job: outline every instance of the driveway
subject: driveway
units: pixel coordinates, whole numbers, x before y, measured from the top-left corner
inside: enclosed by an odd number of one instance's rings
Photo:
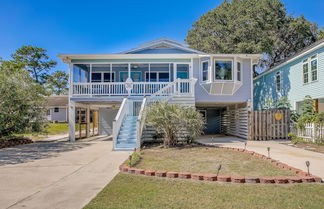
[[[125,160],[126,160],[131,152],[122,151],[112,152],[112,141],[105,138],[94,137],[87,140],[72,142],[48,142],[29,144],[0,150],[0,208],[6,208],[61,209],[68,209],[81,208],[85,205],[102,190],[107,183],[109,183],[118,172],[118,166]]]
[[[197,140],[201,143],[218,146],[230,147],[239,148],[244,148],[244,143],[247,142],[247,150],[256,152],[267,156],[268,154],[267,147],[270,147],[270,157],[274,159],[282,162],[305,171],[307,171],[307,168],[305,164],[306,161],[310,161],[310,173],[314,175],[318,176],[324,179],[324,154],[310,151],[281,144],[282,141],[248,141],[241,139],[237,137],[227,136],[203,136]]]

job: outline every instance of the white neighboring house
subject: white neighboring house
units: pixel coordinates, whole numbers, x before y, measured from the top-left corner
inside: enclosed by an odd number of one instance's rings
[[[47,110],[47,114],[46,119],[50,122],[68,122],[68,102],[69,98],[68,95],[64,95],[62,96],[51,96],[47,97],[47,104],[46,106]]]

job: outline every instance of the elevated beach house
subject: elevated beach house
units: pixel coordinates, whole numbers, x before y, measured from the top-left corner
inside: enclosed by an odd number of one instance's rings
[[[293,110],[300,111],[303,105],[303,101],[306,96],[310,96],[314,101],[314,110],[318,112],[324,112],[324,38],[307,47],[288,59],[258,76],[254,80],[254,109],[257,110],[264,109],[268,103],[276,103],[281,97],[286,96]]]
[[[149,140],[153,137],[145,134],[146,129],[144,109],[151,103],[157,101],[167,101],[171,103],[196,107],[204,116],[207,124],[204,134],[231,134],[246,138],[248,130],[247,125],[247,113],[251,108],[253,103],[252,72],[253,65],[259,61],[261,55],[255,54],[209,54],[189,48],[184,44],[168,39],[160,39],[143,44],[136,48],[121,53],[111,54],[61,54],[57,56],[70,66],[69,117],[69,137],[71,141],[75,141],[75,109],[81,107],[86,109],[88,121],[90,121],[90,111],[98,111],[98,130],[100,135],[113,135],[114,149],[119,150],[133,149],[140,146],[142,140]],[[89,124],[86,129],[91,129]]]

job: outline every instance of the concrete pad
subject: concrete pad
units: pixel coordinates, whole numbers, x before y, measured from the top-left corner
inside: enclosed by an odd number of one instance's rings
[[[252,151],[268,156],[267,147],[270,147],[270,157],[276,160],[280,161],[296,168],[298,168],[307,172],[307,168],[305,162],[310,160],[310,173],[314,175],[318,176],[324,179],[324,154],[310,151],[282,144],[280,143],[284,141],[247,141],[243,139],[237,137],[229,136],[220,136],[212,138],[211,136],[204,136],[200,138],[199,137],[198,142],[205,144],[225,147],[244,148],[245,141],[247,144],[247,150]]]
[[[112,141],[104,140],[89,140],[85,141],[78,141],[73,143],[67,142],[59,142],[39,143],[23,145],[17,147],[0,150],[0,208],[31,208],[35,209],[40,208],[67,208],[71,209],[76,208],[81,208],[86,205],[89,201],[109,183],[118,172],[118,167],[123,161],[127,159],[131,152],[122,151],[116,152],[112,152]]]

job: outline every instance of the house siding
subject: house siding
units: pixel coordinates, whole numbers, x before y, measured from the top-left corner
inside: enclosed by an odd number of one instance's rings
[[[49,121],[67,122],[67,109],[65,108],[59,108],[59,112],[54,112],[54,108],[51,108],[50,111],[51,120]]]
[[[258,110],[262,109],[268,100],[277,101],[282,96],[286,96],[288,99],[293,109],[296,109],[296,103],[304,100],[305,96],[309,95],[313,98],[324,98],[324,47],[323,47],[313,52],[309,53],[304,56],[273,71],[262,76],[261,76],[254,80],[254,109]],[[317,81],[306,83],[308,84],[303,84],[303,60],[309,58],[317,53],[318,61],[318,67],[317,71],[318,79]],[[281,84],[282,86],[280,93],[276,91],[276,87],[275,76],[277,72],[281,72],[282,80]]]

